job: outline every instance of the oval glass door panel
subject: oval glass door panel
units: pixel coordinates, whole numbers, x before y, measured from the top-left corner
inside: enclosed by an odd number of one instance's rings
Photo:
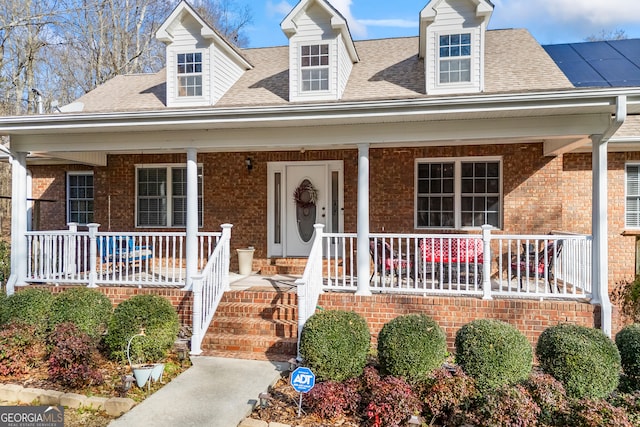
[[[318,198],[318,192],[308,179],[304,179],[296,189],[294,193],[294,198],[296,205],[296,216],[298,233],[302,241],[306,243],[312,239],[314,231],[314,225],[316,221],[316,205]]]

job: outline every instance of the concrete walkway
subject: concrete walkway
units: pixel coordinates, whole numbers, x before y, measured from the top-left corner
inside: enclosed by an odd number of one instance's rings
[[[251,411],[258,400],[258,395],[263,392],[279,378],[282,371],[288,368],[288,363],[220,358],[214,357],[192,357],[193,366],[122,416],[109,424],[110,427],[134,427],[143,426],[166,427],[236,427]]]

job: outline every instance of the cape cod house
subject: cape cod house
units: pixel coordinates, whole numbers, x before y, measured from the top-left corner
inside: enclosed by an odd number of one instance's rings
[[[601,327],[610,334],[619,327],[608,296],[611,285],[635,277],[636,230],[640,230],[640,82],[611,87],[576,86],[525,29],[487,30],[494,7],[489,0],[431,0],[420,13],[418,37],[353,41],[345,18],[325,0],[301,0],[280,24],[289,46],[253,49],[236,49],[182,1],[156,33],[166,45],[166,68],[155,74],[118,76],[61,109],[61,114],[0,118],[0,134],[9,135],[12,170],[12,273],[8,288],[41,284],[56,289],[79,284],[97,287],[117,301],[133,293],[154,292],[170,298],[193,329],[192,352],[213,351],[216,347],[249,353],[230,334],[242,328],[236,324],[217,342],[203,339],[215,311],[227,299],[236,305],[237,312],[254,318],[246,329],[260,329],[258,321],[271,320],[264,333],[277,336],[263,346],[275,353],[291,352],[282,342],[296,341],[295,319],[280,317],[281,308],[253,310],[238,304],[274,302],[297,306],[300,327],[317,306],[354,309],[366,316],[375,333],[387,319],[410,311],[425,311],[441,323],[451,339],[459,326],[476,317],[495,317],[514,323],[534,341],[545,327],[563,320]],[[239,267],[235,249],[253,248],[252,270],[267,276],[301,260],[305,272],[297,282],[297,291],[229,290],[229,271]],[[56,200],[40,206],[37,223],[32,222],[27,197]]]

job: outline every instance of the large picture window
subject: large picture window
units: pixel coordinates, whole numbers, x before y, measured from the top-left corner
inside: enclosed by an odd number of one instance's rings
[[[625,171],[625,227],[628,228],[635,229],[640,228],[640,164],[627,164]]]
[[[189,97],[202,96],[202,53],[183,53],[177,55],[177,68],[178,90],[178,96],[183,97]]]
[[[186,227],[187,201],[186,197],[187,191],[186,167],[170,165],[166,166],[150,167],[145,165],[137,168],[136,178],[137,198],[137,227]],[[203,189],[202,168],[198,167],[198,217],[199,226],[203,225],[203,204],[202,195]]]
[[[471,81],[471,33],[464,33],[462,34],[452,34],[439,36],[439,83],[443,84],[456,83],[466,83]]]
[[[416,167],[416,228],[478,228],[486,223],[500,229],[501,213],[501,161],[496,159],[448,159],[437,161],[418,160]]]
[[[324,91],[329,90],[329,44],[321,44],[319,45],[306,45],[301,47],[301,69],[302,91],[306,92],[313,91]]]
[[[94,193],[93,172],[70,172],[67,176],[67,222],[77,223],[81,225],[85,225],[94,222]]]

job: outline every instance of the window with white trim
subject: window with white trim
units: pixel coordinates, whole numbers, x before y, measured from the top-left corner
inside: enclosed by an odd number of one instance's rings
[[[67,175],[67,222],[77,223],[81,225],[85,225],[94,222],[94,189],[93,172],[69,172]]]
[[[640,164],[627,164],[625,170],[625,228],[640,228]]]
[[[178,97],[191,97],[202,96],[202,53],[195,52],[193,53],[183,53],[177,54],[177,77]]]
[[[187,201],[186,196],[187,190],[186,167],[169,165],[165,166],[156,166],[150,167],[145,165],[137,167],[136,174],[136,188],[137,192],[136,199],[137,203],[136,210],[137,214],[136,227],[186,227]],[[203,191],[202,168],[198,166],[198,221],[200,228],[203,224],[203,200],[202,195]]]
[[[502,184],[501,161],[496,159],[456,159],[428,160],[417,160],[416,169],[416,228],[478,228],[486,223],[500,229],[501,216]]]
[[[318,91],[325,91],[329,90],[329,44],[316,44],[314,45],[305,45],[301,47],[301,87],[303,92]]]
[[[439,84],[460,83],[466,83],[471,82],[471,33],[464,33],[460,34],[439,35]]]

